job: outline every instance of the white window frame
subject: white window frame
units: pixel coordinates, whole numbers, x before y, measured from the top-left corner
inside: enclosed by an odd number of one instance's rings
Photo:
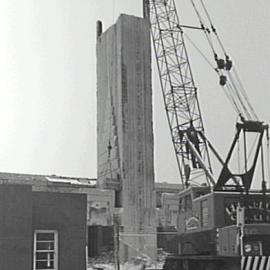
[[[35,230],[34,233],[33,253],[33,270],[47,270],[49,269],[37,269],[36,266],[36,255],[38,251],[37,248],[37,234],[48,233],[53,233],[54,235],[54,268],[49,270],[59,270],[58,269],[58,232],[55,230]]]

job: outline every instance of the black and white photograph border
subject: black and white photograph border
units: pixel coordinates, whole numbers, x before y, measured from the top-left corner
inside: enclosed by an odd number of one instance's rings
[[[141,270],[247,270],[251,269],[270,270],[270,153],[269,149],[270,97],[269,85],[270,39],[268,34],[270,3],[264,0],[213,1],[207,0],[33,0],[0,0],[0,121],[2,129],[0,136],[0,270]]]

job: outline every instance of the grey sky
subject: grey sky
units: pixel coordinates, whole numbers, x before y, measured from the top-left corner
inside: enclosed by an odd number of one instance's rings
[[[69,176],[96,177],[96,58],[95,54],[96,32],[96,19],[102,19],[105,29],[112,24],[120,13],[141,15],[141,1],[127,0],[0,0],[0,121],[1,125],[0,142],[0,171],[65,175]],[[270,44],[269,28],[270,24],[270,2],[265,0],[236,0],[217,1],[205,0],[211,14],[228,51],[236,64],[252,103],[262,120],[270,123],[270,112],[269,108],[270,94],[269,84]],[[225,154],[232,140],[236,115],[219,87],[215,75],[191,46],[187,42],[194,75],[199,91],[199,96],[207,134],[220,151]],[[178,174],[167,124],[154,62],[153,63],[153,89],[154,95],[156,180],[163,181],[178,182]],[[188,0],[176,0],[182,24],[199,24]],[[200,33],[188,32],[197,41],[199,46],[209,52],[204,38]]]

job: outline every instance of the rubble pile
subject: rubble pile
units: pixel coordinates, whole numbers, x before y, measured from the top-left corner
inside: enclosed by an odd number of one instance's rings
[[[99,256],[93,257],[89,257],[88,260],[88,270],[96,269],[101,268],[99,269],[114,270],[115,268],[114,255],[114,251],[110,250],[102,252]]]
[[[154,265],[146,256],[132,258],[130,261],[120,265],[120,270],[133,270],[162,269],[162,267],[165,261],[165,257],[169,254],[158,248],[157,261]],[[96,257],[89,258],[88,263],[88,270],[115,270],[116,266],[114,256],[114,252],[112,251],[107,251],[102,253],[100,253],[102,254]]]

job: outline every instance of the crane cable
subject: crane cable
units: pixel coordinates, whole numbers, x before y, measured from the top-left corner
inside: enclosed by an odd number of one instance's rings
[[[205,34],[209,44],[211,48],[214,55],[218,55],[217,54],[214,47],[212,40],[211,41],[210,30],[207,28],[206,28],[202,17],[201,16],[193,0],[190,0],[196,13],[200,23],[201,27]]]
[[[233,67],[232,69],[233,73],[227,71],[228,78],[229,77],[234,89],[237,96],[237,97],[241,103],[242,107],[248,117],[248,118],[258,120],[258,117],[255,111],[250,102],[246,92],[238,74],[235,68]],[[243,99],[246,101],[245,103],[243,100]],[[234,77],[235,75],[236,79]],[[240,91],[237,90],[239,89]]]
[[[256,113],[249,100],[245,90],[243,86],[243,84],[235,68],[233,70],[237,81],[238,81],[243,98],[245,99],[248,106],[251,112],[251,113],[256,120],[258,120],[258,117]],[[225,57],[228,57],[228,55],[222,42],[218,34],[208,11],[205,5],[203,0],[200,0],[201,4],[206,15],[208,19],[210,24],[211,24],[211,28],[213,32],[216,36],[222,50],[223,50]],[[229,71],[228,74],[233,84],[235,84],[234,79],[230,73]],[[247,111],[247,109],[242,101],[241,102],[245,108],[245,111]],[[239,89],[235,86],[237,85],[233,86],[237,89]],[[250,113],[249,116],[251,117]],[[239,96],[238,97],[239,99]]]
[[[237,72],[235,67],[232,68],[232,74],[231,72],[227,70],[227,74],[235,90],[237,96],[241,103],[244,110],[246,114],[251,119],[258,120],[258,117],[255,111],[250,102],[246,92],[244,88],[243,84]],[[243,100],[244,98],[245,102]]]
[[[240,90],[242,93],[242,94],[246,101],[255,119],[257,120],[259,119],[255,111],[250,102],[246,92],[244,86],[236,69],[235,67],[233,70],[234,74],[237,79],[238,83],[239,81]]]
[[[268,179],[270,179],[270,143],[269,130],[267,129],[266,139],[267,141],[267,167],[268,175]]]
[[[215,28],[209,13],[206,8],[205,4],[204,4],[203,0],[200,0],[201,4],[210,23],[212,32],[215,34],[218,41],[222,50],[223,50],[225,56],[228,56],[228,54],[227,54],[224,46],[216,30],[216,28]]]
[[[234,107],[237,113],[237,114],[241,115],[242,113],[241,109],[239,108],[242,107],[238,104],[237,104],[236,100],[238,100],[238,102],[241,102],[241,98],[236,99],[235,92],[235,88],[230,85],[231,84],[227,84],[225,85],[228,91],[224,90],[225,94],[233,107]],[[219,70],[216,69],[207,57],[198,47],[185,32],[184,34],[187,39],[192,45],[199,53],[208,64],[218,75],[219,76],[223,75],[222,74]]]
[[[256,145],[256,141],[258,141],[258,139],[259,135],[257,135],[253,142],[251,147],[250,148],[247,158],[247,162],[250,160],[251,156],[252,153]],[[244,171],[244,167],[243,166],[242,171]]]
[[[201,25],[202,29],[203,29],[209,44],[216,59],[217,55],[214,46],[210,37],[210,33],[209,29],[205,27],[204,22],[201,15],[200,15],[199,11],[196,6],[193,0],[190,0],[193,7]],[[240,115],[241,115],[241,111],[236,103],[236,102],[234,99],[232,88],[227,86],[229,89],[231,93],[231,94],[225,91],[226,96],[227,96],[232,103],[235,108],[236,112]],[[220,70],[216,68],[211,64],[211,65],[220,77],[223,74]]]
[[[211,68],[216,71],[216,68],[215,67],[207,57],[192,40],[185,32],[184,35],[191,44],[198,52],[201,55]]]
[[[215,34],[218,41],[222,50],[223,50],[225,57],[228,57],[228,55],[215,27],[208,11],[205,5],[203,0],[200,0],[201,4],[206,15],[211,25],[212,32]],[[240,88],[240,90],[250,109],[255,119],[258,120],[258,118],[255,112],[255,111],[251,105],[251,103],[250,103],[244,87],[242,82],[235,68],[233,68],[234,73],[237,81],[238,81]],[[235,83],[232,76],[228,71],[228,74],[232,77],[230,78],[233,84],[235,84]],[[234,87],[237,89],[238,89],[236,86]]]
[[[250,119],[254,119],[258,120],[258,117],[248,98],[247,94],[244,88],[240,78],[234,67],[235,79],[230,73],[228,69],[227,72],[232,82],[232,87],[235,88],[236,97],[240,102],[244,112],[246,116]],[[210,36],[210,32],[209,28],[206,28],[202,17],[200,13],[193,0],[191,0],[192,5],[195,11],[203,29],[206,35],[206,37],[214,54],[215,58],[216,61],[217,59],[217,54],[216,52]],[[218,34],[208,11],[207,10],[203,0],[200,0],[202,7],[211,26],[211,30],[215,35],[222,50],[225,56],[226,60],[229,60],[229,57],[221,40]],[[244,98],[247,104],[247,106],[245,105],[237,88],[235,80],[237,81],[243,98]],[[223,75],[222,73],[221,71],[221,75]],[[248,106],[249,110],[247,108]],[[242,115],[242,113],[239,114]],[[250,116],[252,115],[253,117]]]
[[[240,158],[241,160],[240,156],[241,158],[240,151],[240,142],[238,137],[237,142],[237,160],[238,174],[242,173],[241,172],[240,165],[241,161]]]
[[[231,95],[226,92],[225,93],[229,99],[233,104],[236,110],[239,115],[242,115],[242,111],[244,112],[246,117],[250,119],[252,119],[251,113],[255,119],[258,120],[258,118],[253,107],[252,107],[239,76],[235,68],[233,70],[237,81],[240,87],[240,91],[247,104],[248,108],[249,106],[249,111],[242,99],[240,94],[237,90],[238,88],[236,84],[235,80],[232,75],[228,70],[227,72],[229,77],[232,85],[228,87],[231,91]],[[205,28],[203,20],[193,0],[191,0],[191,2],[195,10],[204,31],[207,35],[209,43],[211,46],[212,51],[216,54],[212,43],[208,36],[209,32],[208,33],[207,28]],[[195,48],[201,55],[210,66],[216,71],[218,70],[211,64],[211,63],[198,47],[194,44],[187,34],[184,34],[187,38]],[[210,22],[212,29],[215,29],[213,25],[213,23],[207,10],[202,0],[200,0],[207,16]],[[219,42],[226,57],[227,56],[228,57],[224,47],[219,37]],[[238,100],[239,105],[235,105],[237,104],[235,103],[237,102],[232,99],[234,99]],[[220,75],[219,76],[224,74],[221,72],[216,72]],[[213,31],[217,36],[218,37],[217,31]],[[239,106],[243,109],[241,111],[239,108]]]
[[[242,110],[239,108],[241,107],[239,103],[239,101],[236,97],[235,94],[235,90],[230,83],[229,81],[224,87],[227,88],[228,91],[226,91],[226,88],[224,91],[227,96],[229,96],[237,113],[241,118],[242,115]]]
[[[252,118],[241,97],[239,91],[237,91],[237,87],[236,86],[233,78],[230,72],[227,72],[228,75],[230,79],[230,82],[228,83],[231,83],[232,87],[234,90],[236,97],[238,100],[244,112],[248,119],[252,119]]]
[[[200,49],[185,32],[184,34],[187,39],[191,44],[198,52],[207,63],[218,75],[219,76],[223,74],[218,70],[216,68],[210,61],[204,53]],[[234,107],[237,113],[237,114],[241,115],[241,109],[240,111],[239,106],[236,102],[233,93],[233,89],[227,85],[226,88],[227,86],[228,91],[224,90],[224,92],[232,106],[233,107]],[[231,91],[231,95],[230,93]]]

